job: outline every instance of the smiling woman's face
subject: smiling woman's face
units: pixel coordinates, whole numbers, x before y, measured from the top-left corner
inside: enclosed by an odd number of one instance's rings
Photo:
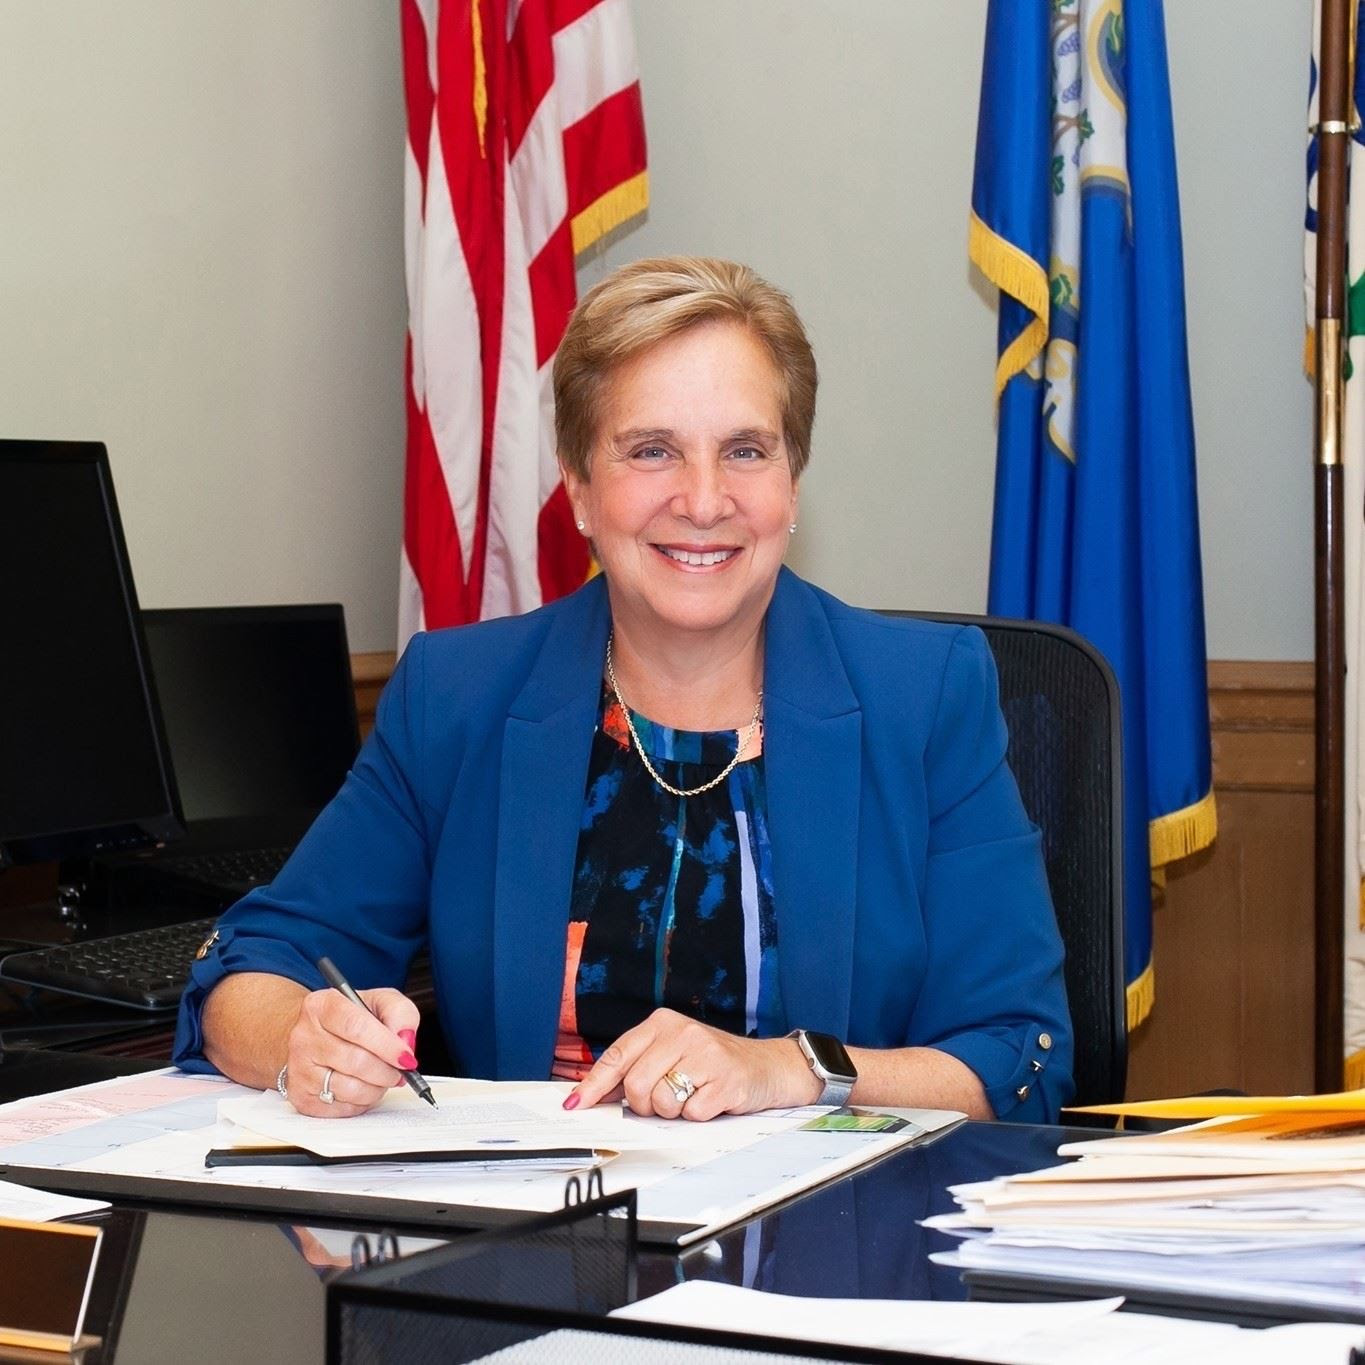
[[[761,343],[736,321],[705,322],[660,343],[623,363],[606,381],[588,481],[564,472],[576,518],[584,523],[607,579],[617,629],[629,629],[638,649],[651,637],[666,648],[675,634],[757,630],[773,591],[797,508],[797,491],[782,433],[780,376]]]

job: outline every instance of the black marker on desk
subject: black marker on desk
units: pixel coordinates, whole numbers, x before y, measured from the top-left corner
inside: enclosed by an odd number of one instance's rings
[[[317,967],[331,987],[337,990],[349,1001],[373,1014],[372,1010],[365,1004],[330,958],[324,956],[317,960]],[[414,1092],[434,1107],[438,1107],[430,1086],[418,1070],[401,1070],[403,1078]]]

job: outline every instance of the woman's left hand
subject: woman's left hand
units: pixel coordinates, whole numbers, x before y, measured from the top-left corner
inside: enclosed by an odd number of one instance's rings
[[[702,1121],[724,1113],[749,1113],[764,1109],[816,1103],[822,1088],[793,1038],[753,1039],[734,1036],[668,1009],[656,1009],[644,1022],[620,1036],[603,1054],[565,1103],[565,1108],[589,1107],[621,1091],[634,1113]],[[674,1080],[693,1087],[691,1095],[676,1093]]]

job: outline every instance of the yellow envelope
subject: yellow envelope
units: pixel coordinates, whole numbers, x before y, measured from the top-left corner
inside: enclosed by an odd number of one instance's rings
[[[1126,1102],[1116,1104],[1079,1107],[1069,1111],[1130,1117],[1201,1119],[1228,1116],[1243,1116],[1264,1114],[1365,1113],[1365,1089],[1306,1096],[1248,1096],[1204,1095]]]

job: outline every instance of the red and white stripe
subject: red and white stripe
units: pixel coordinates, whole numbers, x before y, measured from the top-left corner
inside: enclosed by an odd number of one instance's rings
[[[550,365],[576,298],[574,255],[647,206],[647,184],[642,104],[627,0],[401,0],[408,138],[405,171],[407,289],[409,316],[406,374],[408,432],[399,621],[400,648],[414,631],[529,610],[580,585],[589,571],[588,547],[574,527],[555,461]]]

